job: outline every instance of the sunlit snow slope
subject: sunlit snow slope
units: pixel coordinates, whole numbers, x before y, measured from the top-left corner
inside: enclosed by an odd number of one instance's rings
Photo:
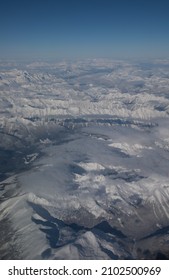
[[[169,258],[169,100],[169,61],[133,62],[97,59],[83,61],[50,63],[44,62],[29,63],[1,62],[0,67],[0,259],[164,259]]]

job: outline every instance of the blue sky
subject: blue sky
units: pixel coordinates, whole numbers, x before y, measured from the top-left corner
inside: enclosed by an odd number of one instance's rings
[[[163,0],[84,0],[5,0],[1,0],[0,13],[0,58],[82,58],[103,57],[122,58],[139,57],[143,58],[156,57],[169,57],[169,0]]]

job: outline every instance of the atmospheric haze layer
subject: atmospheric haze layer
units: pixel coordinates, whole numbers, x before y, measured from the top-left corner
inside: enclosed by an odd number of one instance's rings
[[[160,60],[136,62],[102,59],[67,61],[51,63],[45,62],[21,63],[1,61],[0,66],[0,259],[158,259],[169,259],[169,103],[169,60]]]

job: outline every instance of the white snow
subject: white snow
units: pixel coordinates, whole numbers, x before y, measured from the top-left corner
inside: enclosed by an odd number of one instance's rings
[[[144,146],[143,146],[139,144],[135,144],[121,143],[112,143],[108,145],[111,147],[112,147],[120,149],[120,150],[128,155],[134,155],[138,157],[142,156],[141,155],[141,151],[145,149],[151,150],[153,149],[152,147]]]
[[[169,82],[169,70],[168,61],[153,62],[148,69],[143,64],[101,59],[83,61],[50,63],[36,62],[23,65],[0,63],[0,146],[3,158],[14,169],[5,171],[8,166],[2,165],[0,188],[0,222],[6,226],[4,232],[10,232],[12,239],[5,241],[0,250],[0,254],[12,248],[21,254],[21,258],[32,259],[44,258],[51,259],[109,259],[113,254],[120,258],[137,257],[127,242],[141,239],[168,225],[169,213],[168,203],[169,197],[168,171],[169,153],[169,100],[168,96]],[[104,228],[97,229],[97,225],[104,220],[113,229],[107,232]],[[112,231],[117,229],[127,237],[125,241]],[[18,165],[17,150],[20,155],[24,167],[20,170]],[[76,231],[73,225],[82,226]]]

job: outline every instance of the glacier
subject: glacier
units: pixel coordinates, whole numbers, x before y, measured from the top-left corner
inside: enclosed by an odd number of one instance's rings
[[[169,259],[169,209],[168,205],[169,199],[169,90],[169,61],[165,60],[143,61],[129,61],[101,59],[89,59],[87,60],[47,62],[8,62],[0,61],[0,224],[0,259],[163,259]]]

